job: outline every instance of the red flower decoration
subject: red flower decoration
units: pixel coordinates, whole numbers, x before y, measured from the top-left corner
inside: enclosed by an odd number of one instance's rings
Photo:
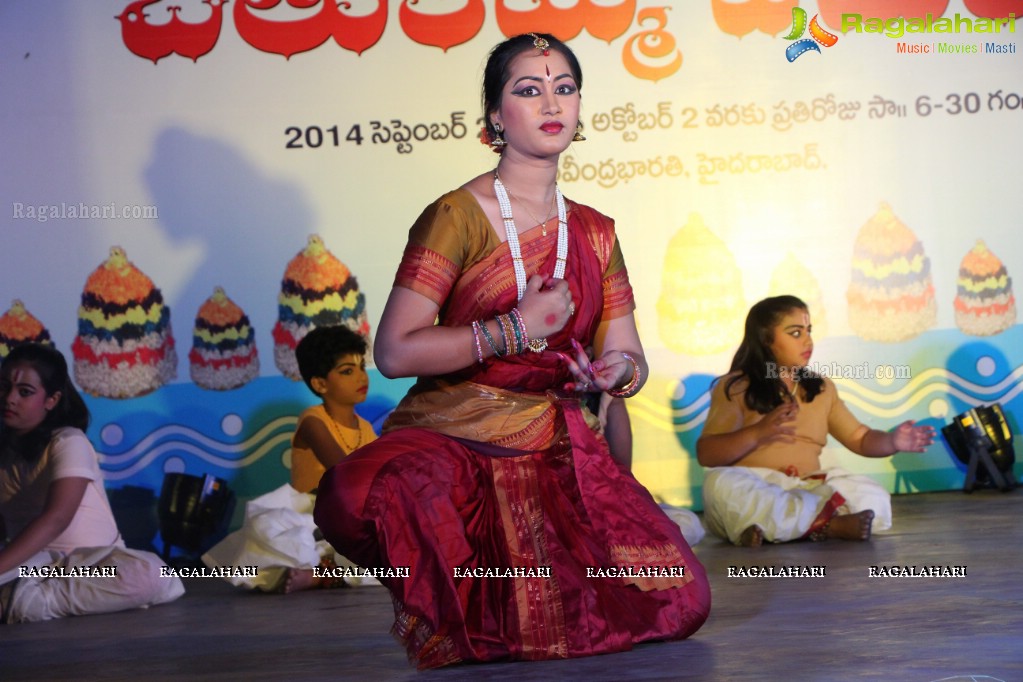
[[[485,125],[480,130],[478,137],[481,143],[489,147],[496,153],[500,154],[504,145],[502,144],[495,144],[495,139],[497,139]]]

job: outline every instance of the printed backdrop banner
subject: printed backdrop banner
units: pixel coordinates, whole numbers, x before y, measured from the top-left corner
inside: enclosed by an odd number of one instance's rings
[[[110,488],[132,485],[158,489],[165,472],[211,473],[227,478],[243,500],[276,487],[288,478],[289,438],[297,413],[315,399],[294,373],[293,343],[313,325],[342,322],[373,337],[411,223],[431,200],[493,166],[498,158],[479,141],[481,71],[488,49],[508,35],[541,29],[567,40],[583,64],[583,142],[574,143],[562,158],[558,182],[566,195],[615,217],[638,303],[637,317],[653,375],[642,395],[630,401],[637,475],[660,499],[699,508],[702,474],[693,449],[707,411],[709,381],[727,369],[750,304],[769,294],[793,293],[809,301],[816,340],[814,367],[834,378],[855,415],[882,430],[910,418],[940,427],[967,407],[999,401],[1019,434],[1023,348],[1011,275],[1023,271],[1019,232],[1019,159],[1023,157],[1023,65],[1019,50],[1023,4],[1017,0],[768,1],[516,0],[351,0],[96,0],[8,0],[0,6],[1,157],[0,352],[18,341],[47,336],[68,356],[95,417],[91,431]],[[869,461],[829,447],[824,460],[871,475],[896,492],[958,488],[964,470],[940,440],[925,453]],[[374,370],[364,414],[378,424],[411,383],[387,380]]]

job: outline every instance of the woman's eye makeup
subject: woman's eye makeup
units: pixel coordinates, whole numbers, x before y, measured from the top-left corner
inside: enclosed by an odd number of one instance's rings
[[[534,86],[527,86],[529,87],[520,88],[513,90],[511,94],[516,96],[525,97],[534,97],[539,95],[540,93],[538,88]],[[574,85],[568,84],[563,84],[555,87],[555,93],[559,95],[572,95],[576,93],[577,89]]]

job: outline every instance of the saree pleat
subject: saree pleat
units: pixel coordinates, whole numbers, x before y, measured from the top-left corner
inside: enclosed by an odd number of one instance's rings
[[[449,376],[421,379],[384,425],[384,434],[327,472],[320,484],[315,518],[325,537],[342,553],[363,567],[408,567],[408,578],[381,578],[396,604],[394,632],[421,669],[464,661],[537,660],[623,651],[640,641],[685,638],[701,626],[709,613],[710,597],[705,574],[678,529],[631,474],[614,462],[592,416],[575,396],[559,392],[570,375],[554,351],[495,358]],[[624,268],[613,266],[617,252],[611,220],[581,205],[571,204],[569,268],[565,271],[578,311],[566,329],[548,338],[551,350],[568,351],[570,337],[589,344],[602,317],[633,309]],[[456,326],[510,311],[517,301],[507,250],[500,244],[470,266],[415,241],[415,227],[398,278],[430,269],[429,284],[442,292],[447,285],[437,273],[453,269],[463,273],[450,287],[439,323]],[[548,274],[553,266],[554,235],[540,236],[537,229],[522,235],[527,271]],[[479,219],[466,196],[447,196],[452,205],[423,214],[436,234],[436,220],[451,220],[453,230]],[[618,300],[616,310],[605,311],[608,299]]]

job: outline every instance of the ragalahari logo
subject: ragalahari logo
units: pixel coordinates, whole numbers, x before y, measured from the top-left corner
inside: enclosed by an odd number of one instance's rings
[[[818,21],[818,15],[814,15],[807,28],[807,14],[805,10],[797,6],[792,9],[793,20],[791,29],[785,39],[789,41],[795,41],[786,48],[785,53],[786,58],[790,63],[795,61],[800,56],[809,51],[821,52],[819,45],[826,47],[833,47],[838,41],[838,37],[821,27]],[[808,28],[811,38],[801,38]]]

